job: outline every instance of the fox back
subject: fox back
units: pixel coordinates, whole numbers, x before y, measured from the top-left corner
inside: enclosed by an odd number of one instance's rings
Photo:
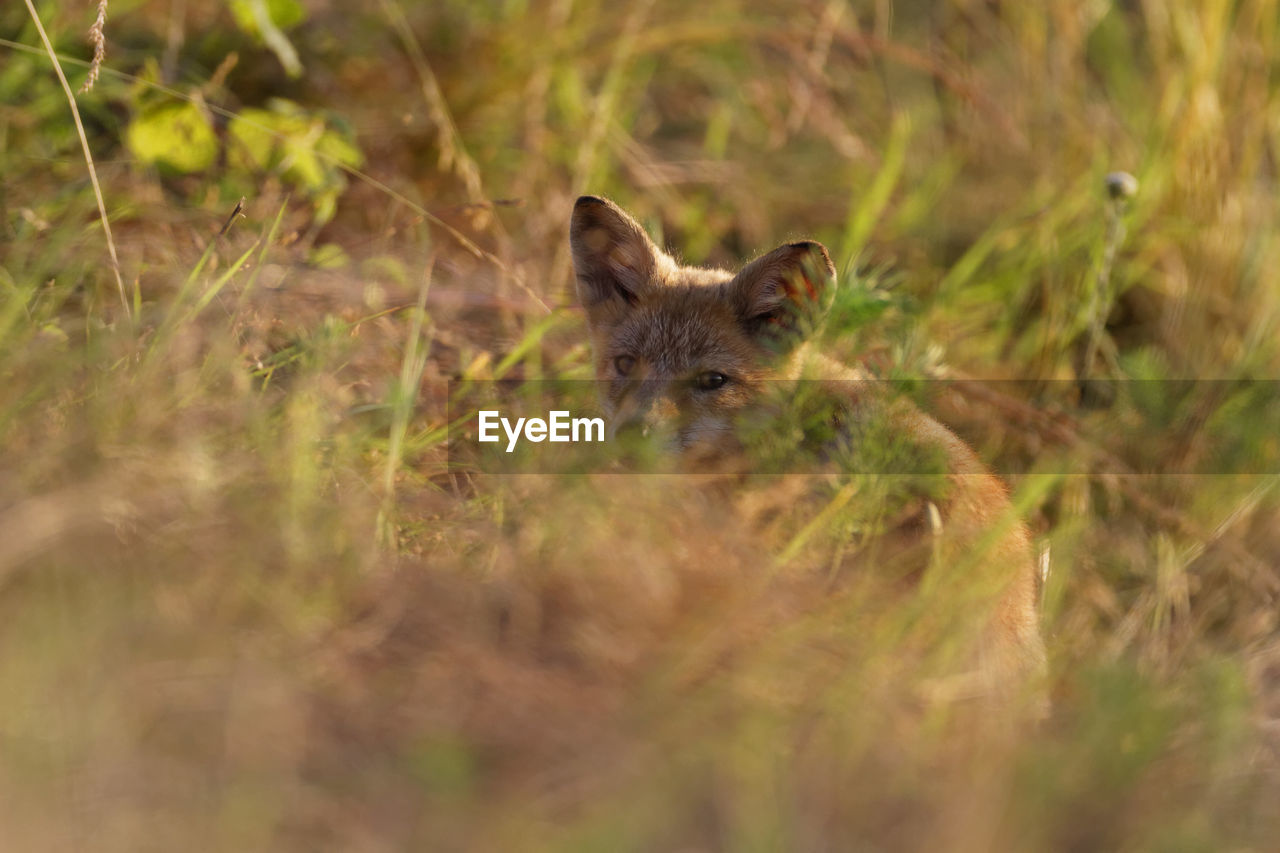
[[[584,195],[575,205],[569,230],[578,297],[585,310],[592,339],[595,371],[611,435],[640,432],[691,463],[743,458],[743,420],[776,413],[776,392],[820,366],[823,380],[833,380],[837,402],[830,442],[858,443],[859,427],[872,413],[894,433],[937,456],[946,489],[936,500],[918,501],[919,523],[904,525],[910,536],[930,541],[928,551],[998,584],[994,607],[985,615],[976,690],[1002,691],[1044,670],[1044,650],[1038,627],[1036,566],[1027,529],[1013,514],[1004,484],[984,467],[970,448],[952,432],[908,403],[883,399],[857,372],[805,350],[835,286],[835,270],[824,246],[811,240],[784,244],[736,271],[681,266],[657,246],[631,217],[606,199]]]

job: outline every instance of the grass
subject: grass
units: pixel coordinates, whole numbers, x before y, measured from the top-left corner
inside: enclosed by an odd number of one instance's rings
[[[280,26],[305,71],[297,78],[219,6],[112,3],[103,76],[79,102],[131,304],[123,307],[67,102],[24,6],[0,10],[0,783],[0,844],[9,849],[449,849],[1270,849],[1280,788],[1280,556],[1274,406],[1280,298],[1275,283],[1275,2],[1007,6],[717,0],[696,4],[385,2],[362,12],[304,3],[302,20]],[[451,460],[445,439],[460,383],[589,377],[590,353],[569,284],[567,213],[580,191],[614,197],[689,262],[731,266],[794,237],[822,239],[844,273],[827,347],[901,381],[1011,479],[1016,505],[1053,556],[1043,600],[1053,713],[1039,728],[1012,724],[940,689],[965,640],[955,629],[982,591],[943,581],[888,597],[889,573],[850,572],[838,549],[882,523],[895,496],[892,478],[858,478],[831,490],[827,509],[799,503],[771,516],[747,494],[735,513],[687,477],[487,475]],[[301,184],[287,157],[253,169],[228,152],[193,173],[140,164],[123,141],[139,115],[181,97],[224,119],[280,95],[298,103],[310,129],[351,127],[364,156],[326,219],[327,172]],[[88,66],[81,8],[35,3],[72,85]],[[1110,207],[1105,176],[1129,170],[1141,187],[1123,209]]]

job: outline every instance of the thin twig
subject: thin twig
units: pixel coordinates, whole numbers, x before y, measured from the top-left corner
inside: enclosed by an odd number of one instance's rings
[[[244,216],[242,212],[245,204],[246,199],[242,196],[227,219],[219,232],[218,236],[222,237],[226,235],[238,217]]]
[[[402,8],[392,0],[380,0],[384,13],[393,26],[417,74],[430,119],[436,128],[440,168],[452,171],[461,178],[466,188],[469,201],[474,203],[485,199],[479,167],[467,151],[460,132],[444,98],[437,79],[418,40]]]
[[[126,315],[132,317],[123,284],[117,253],[111,231],[105,203],[84,128],[73,93],[37,12],[32,0],[25,0],[28,9],[56,73],[64,90],[78,133],[104,230],[113,271],[117,284],[121,303]]]

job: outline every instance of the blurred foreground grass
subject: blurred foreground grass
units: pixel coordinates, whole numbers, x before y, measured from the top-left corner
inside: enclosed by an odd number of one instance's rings
[[[66,103],[21,4],[0,9],[0,734],[0,843],[7,849],[1069,849],[1268,850],[1280,830],[1280,507],[1275,478],[1240,465],[1206,476],[1205,459],[1274,459],[1276,423],[1238,418],[1250,380],[1277,377],[1277,3],[704,2],[381,2],[356,12],[331,3],[193,4],[115,0],[108,22],[108,71],[81,103],[120,250],[129,312],[120,305]],[[489,477],[447,465],[445,380],[588,376],[584,329],[568,295],[567,210],[580,191],[615,197],[689,262],[731,265],[793,236],[823,239],[846,275],[830,346],[899,377],[1029,378],[1020,397],[944,395],[937,412],[1015,480],[1019,505],[1054,557],[1044,601],[1054,715],[1037,731],[932,690],[950,655],[947,626],[963,603],[934,588],[892,603],[804,554],[777,565],[753,529],[687,482],[635,477]],[[1077,394],[1080,379],[1232,379],[1175,399],[1156,390],[1129,406]],[[77,86],[88,7],[37,3]],[[1103,176],[1120,168],[1137,175],[1141,192],[1124,204],[1107,200]],[[274,17],[301,70],[253,22],[255,4]],[[216,236],[242,195],[245,214]]]

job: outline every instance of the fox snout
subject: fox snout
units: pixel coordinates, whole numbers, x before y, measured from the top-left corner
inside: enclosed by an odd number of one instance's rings
[[[648,448],[641,453],[658,453],[678,465],[698,467],[713,462],[725,454],[740,449],[732,429],[733,423],[731,413],[720,408],[697,405],[688,399],[687,383],[676,380],[644,380],[634,384],[620,395],[613,398],[612,412],[607,429],[610,439],[628,445],[631,449]]]
[[[645,380],[636,383],[616,404],[608,427],[610,440],[624,440],[638,436],[645,439],[673,440],[677,431],[680,410],[669,395],[668,383],[657,380]]]

